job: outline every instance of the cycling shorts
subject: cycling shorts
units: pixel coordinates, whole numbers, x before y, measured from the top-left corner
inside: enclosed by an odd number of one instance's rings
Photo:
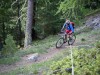
[[[73,31],[70,30],[66,30],[66,32],[67,34]]]

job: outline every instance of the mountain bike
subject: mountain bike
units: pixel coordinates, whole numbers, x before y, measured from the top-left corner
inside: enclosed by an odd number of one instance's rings
[[[56,48],[61,48],[64,43],[68,42],[68,45],[73,45],[74,42],[75,42],[76,36],[74,33],[71,34],[71,36],[68,37],[66,37],[66,33],[64,33],[64,32],[60,34],[61,37],[58,39],[58,41],[56,42]],[[66,37],[66,38],[65,37]]]

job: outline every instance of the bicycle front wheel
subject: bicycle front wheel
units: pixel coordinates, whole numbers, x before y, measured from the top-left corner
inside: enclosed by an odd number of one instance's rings
[[[74,44],[76,37],[74,33],[73,36],[72,34],[70,38],[69,36],[68,45],[73,45],[73,42]]]
[[[64,45],[64,40],[65,39],[61,38],[56,42],[56,48],[58,48],[62,47],[63,43]]]

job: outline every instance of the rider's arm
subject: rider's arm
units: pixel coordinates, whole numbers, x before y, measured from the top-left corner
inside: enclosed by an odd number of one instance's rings
[[[61,30],[62,32],[66,26],[66,24],[65,22]]]
[[[71,31],[74,32],[74,29],[71,23],[70,25]]]

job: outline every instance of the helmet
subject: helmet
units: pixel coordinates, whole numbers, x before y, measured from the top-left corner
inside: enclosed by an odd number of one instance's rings
[[[70,20],[66,20],[66,23],[69,24],[70,22]]]

